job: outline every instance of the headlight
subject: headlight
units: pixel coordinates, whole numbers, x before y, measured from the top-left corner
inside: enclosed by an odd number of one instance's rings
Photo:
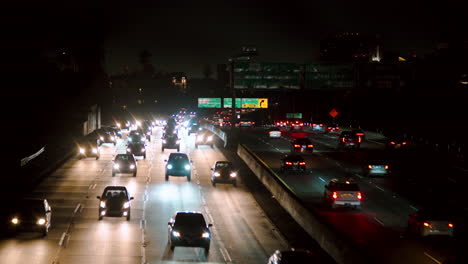
[[[180,144],[180,140],[178,140],[177,139],[176,144]]]
[[[214,172],[214,176],[217,177],[221,176],[220,175],[220,173],[218,172]]]
[[[115,137],[113,136],[111,136],[111,140],[114,141],[115,139]]]
[[[210,233],[206,232],[205,231],[202,235],[203,238],[209,238],[210,237]]]
[[[166,140],[162,140],[162,143],[165,144],[166,144]]]
[[[104,201],[100,201],[100,207],[102,208],[106,208],[106,202]]]
[[[236,177],[237,175],[237,173],[235,172],[231,172],[230,175],[232,177]]]
[[[119,169],[119,164],[114,164],[113,168],[115,169]]]
[[[128,141],[132,141],[132,138],[128,138]]]
[[[212,135],[211,137],[210,135],[207,139],[208,141],[212,141],[213,139]]]
[[[172,169],[174,167],[170,164],[168,164],[167,167],[167,169]]]
[[[39,221],[35,222],[39,225],[44,225],[46,222],[47,221],[43,218],[41,218],[37,220]]]
[[[199,136],[198,138],[197,136],[197,141],[203,141],[203,136]]]
[[[97,153],[97,149],[95,148],[93,148],[92,151],[93,153]]]
[[[121,124],[120,123],[115,124],[118,125],[116,126],[120,128],[121,126]]]
[[[15,217],[11,219],[11,222],[16,225],[16,224],[20,223],[19,222],[18,218]]]
[[[81,148],[80,147],[79,151],[82,155],[83,154],[85,153],[85,149]]]
[[[100,140],[104,140],[104,136],[103,138],[101,135]]]
[[[143,143],[145,140],[145,138],[142,137],[141,140]]]
[[[180,237],[181,236],[179,232],[175,231],[173,231],[172,234],[174,237]]]
[[[186,166],[184,167],[186,170],[190,170],[191,166],[190,168],[190,165],[186,164],[188,165],[184,165]]]
[[[123,208],[124,208],[126,209],[130,207],[130,202],[126,201],[128,202],[126,202],[123,204]]]
[[[127,148],[127,152],[131,152],[131,149],[129,148]]]
[[[141,152],[145,152],[145,148],[143,148],[142,147]]]
[[[134,163],[133,165],[132,163],[130,166],[130,169],[134,169],[135,167]]]

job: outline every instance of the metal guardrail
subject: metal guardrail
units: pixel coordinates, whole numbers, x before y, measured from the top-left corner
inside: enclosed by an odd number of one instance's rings
[[[21,167],[25,166],[26,164],[32,160],[37,157],[45,151],[45,146],[40,149],[40,150],[33,154],[29,156],[22,159],[21,160]]]

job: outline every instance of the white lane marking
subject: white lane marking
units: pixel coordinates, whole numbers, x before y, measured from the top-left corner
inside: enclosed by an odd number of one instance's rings
[[[223,247],[224,248],[220,248],[220,251],[223,256],[223,257],[226,263],[227,262],[232,262],[232,260],[229,253],[228,253],[227,249]]]
[[[67,234],[68,233],[64,232],[63,233],[60,240],[59,241],[58,245],[61,247],[62,247],[64,240]]]
[[[98,184],[93,184],[92,189],[95,189],[97,185]]]
[[[364,179],[364,177],[357,173],[354,174],[354,175],[362,179],[363,177]]]
[[[81,203],[78,203],[74,211],[74,215],[76,215],[78,210],[80,209],[81,205]]]
[[[318,177],[320,181],[321,180],[323,182],[327,182],[323,179],[324,178]]]
[[[442,264],[442,262],[438,260],[426,252],[424,252],[424,255],[431,259],[433,261],[438,264]]]
[[[411,205],[409,205],[409,207],[416,211],[419,210],[417,208]]]
[[[140,229],[145,229],[146,227],[146,220],[145,219],[141,219],[140,222]]]
[[[376,188],[384,192],[385,192],[385,190],[377,185],[374,184]]]
[[[457,183],[457,181],[452,178],[448,177],[448,180],[454,183]]]
[[[376,217],[374,217],[374,220],[383,226],[385,226],[385,224],[380,220]]]

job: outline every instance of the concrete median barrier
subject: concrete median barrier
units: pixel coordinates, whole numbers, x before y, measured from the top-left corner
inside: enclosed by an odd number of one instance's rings
[[[316,240],[319,244],[337,263],[344,264],[366,264],[370,263],[368,259],[364,254],[354,247],[352,242],[346,240],[316,214],[305,206],[303,202],[298,197],[296,193],[261,159],[244,145],[239,144],[237,150],[238,155],[265,186],[279,203],[295,220],[310,236]]]

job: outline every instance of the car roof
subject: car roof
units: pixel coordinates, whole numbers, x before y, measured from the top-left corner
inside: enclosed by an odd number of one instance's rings
[[[181,156],[189,158],[187,157],[189,156],[185,153],[173,153],[175,152],[169,154],[169,158],[177,156]]]
[[[106,186],[104,190],[127,190],[125,186]]]
[[[294,155],[289,155],[283,158],[289,160],[294,160],[292,159],[297,160],[304,160],[304,158],[303,157],[299,155],[293,154]]]

